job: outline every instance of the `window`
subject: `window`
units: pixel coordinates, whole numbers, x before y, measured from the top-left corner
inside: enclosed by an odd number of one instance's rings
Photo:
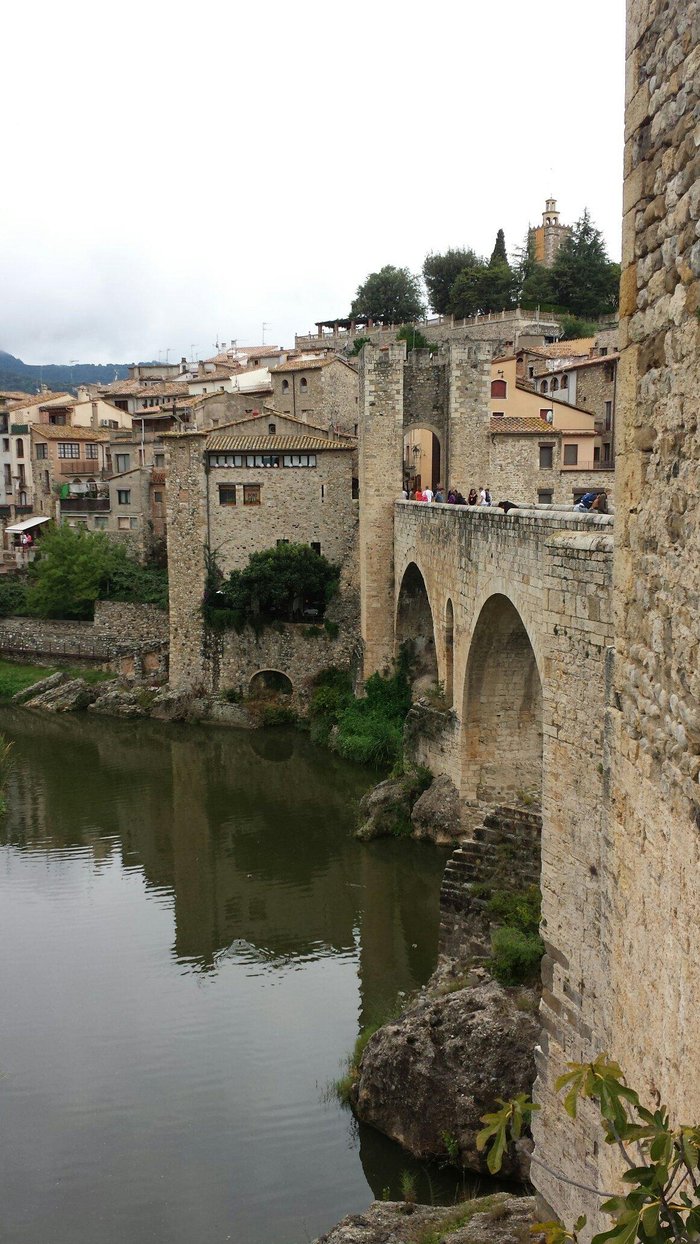
[[[321,542],[310,542],[310,546],[314,552],[320,556],[321,554]]]
[[[611,447],[610,443],[603,443],[603,461],[607,463],[611,462]]]
[[[503,418],[504,416],[504,412],[500,411],[496,411],[492,412],[492,417],[495,418]]]
[[[540,387],[540,392],[544,394],[548,393],[548,384],[546,380],[542,380]]]
[[[604,369],[604,377],[606,381],[610,382],[614,380],[615,372],[615,367],[612,363],[606,365]]]
[[[326,486],[325,484],[321,484],[320,490],[321,498],[321,502],[325,501],[326,490]]]
[[[97,459],[98,455],[98,448],[97,444],[93,443],[88,443],[85,447],[85,457],[88,459]]]
[[[507,382],[503,379],[496,379],[491,382],[491,398],[505,398],[507,395]]]
[[[528,369],[528,378],[531,379],[534,377],[534,366],[529,364]]]
[[[107,527],[107,516],[94,516],[94,528],[97,530],[105,530]]]
[[[89,494],[96,495],[97,491],[97,484],[95,478],[87,478],[86,485]]]
[[[601,357],[602,356],[606,356],[608,353],[608,348],[606,347],[601,347],[599,352]]]
[[[115,457],[116,465],[116,473],[118,474],[128,471],[130,467],[130,454],[121,453],[123,454],[116,453]]]
[[[6,491],[12,491],[11,468],[9,464],[4,464],[4,479]]]
[[[125,530],[136,529],[138,526],[138,517],[119,516],[117,521],[118,521],[118,530]]]
[[[10,444],[9,437],[5,437],[3,440],[3,452],[10,452]]]
[[[153,500],[155,504],[162,504],[163,500],[163,493],[160,491],[154,491],[153,496]]]
[[[578,445],[574,444],[565,444],[563,448],[563,464],[566,466],[578,465]]]
[[[257,506],[261,504],[261,485],[253,484],[255,485],[243,485],[243,502],[244,506]]]
[[[118,505],[131,505],[131,489],[118,489],[117,492]]]
[[[48,449],[47,445],[43,443],[36,444],[36,460],[43,460],[47,459],[48,455]]]
[[[45,493],[50,493],[50,475],[48,470],[44,470],[43,475],[43,488]]]
[[[560,384],[561,390],[568,389],[568,377],[565,373],[561,378]]]
[[[165,467],[165,454],[161,452],[156,452],[154,455],[154,464],[155,468],[159,469]]]
[[[56,426],[66,426],[66,416],[63,412],[62,414],[49,414],[49,424]]]
[[[303,376],[300,380],[300,391],[303,395],[307,392],[308,388],[308,380]]]
[[[612,401],[605,401],[605,430],[610,432],[612,424]]]
[[[559,383],[558,378],[554,377],[551,382],[551,392],[556,392],[559,387]]]
[[[236,506],[236,485],[219,485],[218,489],[219,493],[219,504],[221,505]]]
[[[538,493],[538,504],[553,504],[553,491],[547,490],[540,490]]]
[[[18,466],[18,476],[20,485],[24,486],[26,482],[25,469],[24,463],[20,463]]]
[[[58,459],[78,459],[80,456],[80,447],[78,443],[58,443]]]
[[[24,451],[23,440],[19,437],[16,442],[16,454],[17,458],[24,458]]]
[[[354,423],[354,435],[356,436],[358,435],[359,427],[358,423]]]
[[[550,444],[551,445],[539,445],[539,465],[540,469],[549,469],[553,467],[553,452],[554,446]]]
[[[283,393],[287,393],[289,389],[289,382],[287,379],[283,379],[282,384],[282,391]]]

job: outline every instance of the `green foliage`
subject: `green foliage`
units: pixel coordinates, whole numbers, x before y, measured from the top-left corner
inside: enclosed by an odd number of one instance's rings
[[[241,702],[242,696],[240,691],[235,688],[227,688],[222,693],[222,697],[227,703],[234,704]]]
[[[510,1140],[518,1140],[530,1122],[532,1115],[539,1107],[532,1102],[526,1094],[519,1094],[512,1100],[507,1102],[499,1097],[500,1110],[484,1114],[480,1120],[486,1125],[476,1136],[476,1151],[483,1152],[488,1146],[487,1165],[490,1172],[493,1176],[500,1170],[503,1158]]]
[[[591,1244],[666,1244],[686,1244],[700,1234],[700,1127],[687,1124],[672,1129],[667,1108],[661,1104],[654,1112],[642,1106],[637,1093],[628,1086],[619,1065],[602,1053],[592,1063],[567,1063],[568,1069],[556,1082],[557,1091],[565,1090],[564,1107],[570,1118],[576,1120],[579,1099],[591,1100],[598,1107],[606,1144],[616,1148],[627,1168],[621,1178],[628,1191],[605,1198],[600,1207],[614,1220],[611,1228],[594,1236]],[[513,1125],[518,1099],[512,1103],[503,1103],[500,1111],[482,1118],[486,1126],[477,1138],[477,1148],[492,1145],[487,1160],[491,1172],[498,1172],[509,1137],[516,1139],[520,1132]],[[539,1223],[548,1244],[576,1242],[587,1221],[583,1215],[570,1231],[557,1222]],[[525,1098],[520,1110],[524,1118],[536,1107]]]
[[[561,318],[561,323],[563,331],[560,340],[573,340],[595,336],[598,330],[596,323],[589,320],[584,320],[574,316],[568,315]]]
[[[350,350],[350,358],[359,355],[365,344],[370,343],[371,339],[369,336],[360,336],[355,339],[351,352]]]
[[[29,586],[28,578],[25,572],[0,577],[0,616],[20,616],[28,614],[27,597]]]
[[[97,599],[153,604],[167,609],[168,598],[167,575],[163,570],[146,569],[128,555],[124,547],[112,541],[103,533],[63,525],[50,528],[42,538],[36,561],[30,566],[26,604],[27,612],[42,618],[88,619],[93,616],[94,604]]]
[[[523,984],[537,980],[544,947],[538,935],[527,934],[516,928],[504,926],[492,933],[492,955],[487,964],[489,971],[501,984],[508,985]]]
[[[482,310],[480,281],[485,267],[483,260],[477,260],[462,270],[455,280],[451,289],[448,307],[449,313],[459,318],[469,318]]]
[[[409,1170],[403,1169],[400,1176],[401,1195],[404,1202],[410,1204],[414,1204],[417,1199],[416,1185],[414,1176]]]
[[[517,929],[527,935],[538,935],[541,909],[541,895],[538,887],[533,885],[523,890],[514,891],[504,890],[496,890],[491,892],[487,906],[490,917],[501,925]]]
[[[373,674],[365,685],[365,696],[357,699],[353,694],[350,677],[345,672],[331,669],[319,676],[310,706],[311,736],[314,741],[326,744],[345,758],[389,769],[402,756],[403,724],[411,702],[407,657],[400,657],[391,676]]]
[[[451,248],[442,254],[430,252],[423,263],[423,276],[431,307],[435,314],[441,315],[450,314],[451,294],[455,281],[462,271],[473,267],[480,262],[472,249],[455,249]]]
[[[5,661],[0,661],[0,700],[9,700],[15,694],[55,672],[54,668],[41,667],[33,665],[17,664]]]
[[[409,269],[387,265],[380,270],[370,274],[358,288],[350,310],[350,318],[367,317],[393,324],[409,323],[424,318],[425,308],[419,277],[411,273]]]
[[[397,334],[397,341],[406,341],[408,352],[416,349],[425,350],[436,349],[437,347],[427,339],[423,333],[413,325],[404,325]]]
[[[297,714],[292,708],[282,705],[269,705],[262,710],[261,723],[264,727],[274,727],[297,724]]]
[[[585,318],[597,317],[613,311],[617,308],[619,294],[620,266],[608,260],[602,233],[593,225],[587,210],[573,227],[571,233],[558,252],[552,270],[552,281],[556,300],[573,315]]]
[[[497,233],[495,244],[489,262],[489,266],[492,267],[495,265],[508,264],[508,259],[505,242],[505,238],[503,229],[499,229]]]
[[[447,1155],[451,1162],[455,1165],[459,1164],[460,1152],[458,1140],[449,1131],[442,1131],[442,1139]]]
[[[218,568],[214,554],[207,552],[207,576],[203,612],[207,622],[214,630],[223,630],[233,626],[239,631],[247,624],[256,629],[275,622],[301,620],[304,609],[317,609],[320,621],[327,604],[337,590],[338,569],[307,545],[289,543],[253,553],[244,569],[234,571],[225,580]]]
[[[380,1024],[372,1024],[362,1029],[357,1038],[352,1051],[345,1061],[345,1070],[342,1076],[333,1082],[332,1089],[334,1094],[343,1105],[349,1105],[350,1103],[352,1089],[359,1077],[361,1060],[365,1049],[371,1037],[379,1030]]]

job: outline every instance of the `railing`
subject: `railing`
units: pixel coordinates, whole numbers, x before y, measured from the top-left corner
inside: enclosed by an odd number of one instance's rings
[[[100,472],[99,459],[63,459],[59,461],[59,473],[62,475],[77,475],[84,474],[96,477]]]
[[[62,513],[88,513],[107,512],[110,510],[111,504],[109,497],[103,498],[87,496],[73,496],[66,498],[60,498],[60,509]]]

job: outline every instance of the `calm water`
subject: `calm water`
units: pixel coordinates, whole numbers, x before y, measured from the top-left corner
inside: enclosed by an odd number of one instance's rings
[[[437,943],[438,891],[445,856],[431,848],[392,841],[360,846],[349,835],[357,800],[374,778],[314,748],[304,736],[35,715],[0,710],[0,729],[16,740],[16,764],[0,834],[0,1235],[5,1244],[214,1244],[302,1244],[388,1187],[398,1194],[400,1171],[412,1165],[398,1149],[370,1129],[358,1128],[326,1091],[362,1024],[384,1015],[399,991],[415,990],[433,970]],[[436,1191],[444,1174],[429,1172]]]

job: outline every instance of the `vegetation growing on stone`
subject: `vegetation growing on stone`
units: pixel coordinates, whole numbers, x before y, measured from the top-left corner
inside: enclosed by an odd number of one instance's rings
[[[402,756],[403,724],[411,702],[411,690],[408,669],[408,657],[402,654],[397,661],[394,671],[386,676],[375,673],[366,681],[363,698],[354,696],[349,673],[332,668],[319,675],[310,706],[311,738],[328,746],[346,759],[388,768],[398,762]]]
[[[539,979],[541,957],[544,952],[544,946],[539,934],[541,899],[539,888],[531,885],[527,889],[518,891],[495,890],[490,893],[487,905],[487,910],[492,921],[500,926],[492,934],[492,955],[487,964],[490,972],[503,985],[514,985],[534,983]]]
[[[339,569],[307,545],[289,543],[252,553],[243,570],[234,570],[225,578],[219,567],[215,553],[209,551],[207,557],[207,576],[203,612],[208,625],[215,630],[234,628],[240,632],[247,624],[256,629],[272,624],[300,620],[312,610],[314,619],[322,620],[326,607],[337,590]]]

